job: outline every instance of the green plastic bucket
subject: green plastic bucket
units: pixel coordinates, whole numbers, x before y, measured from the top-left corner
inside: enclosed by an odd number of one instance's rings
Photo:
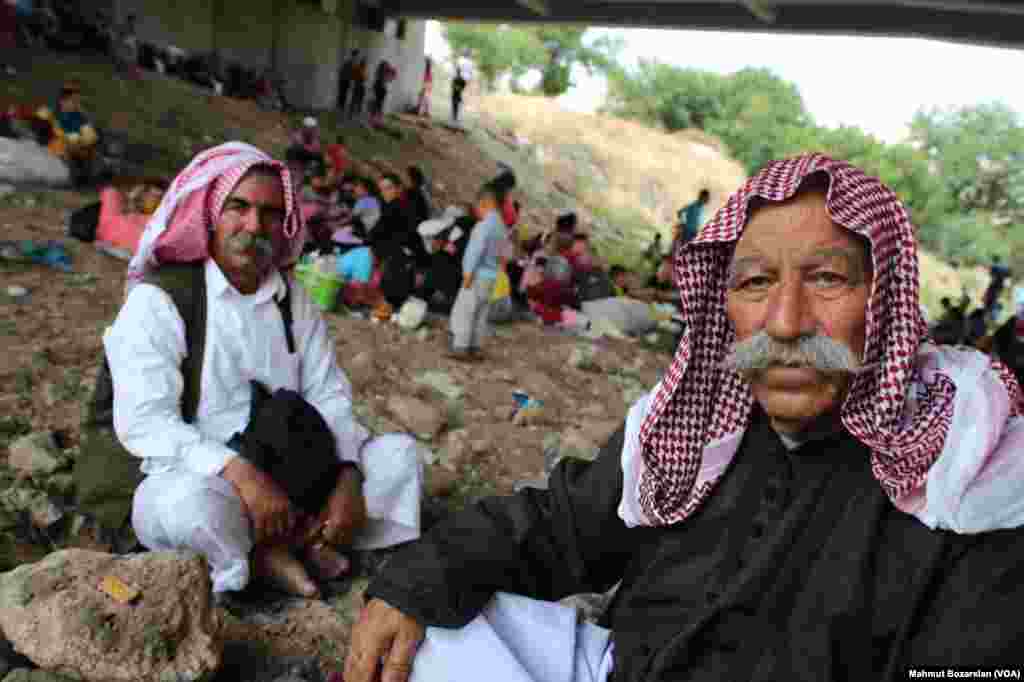
[[[343,280],[334,274],[325,274],[309,267],[296,267],[296,278],[306,289],[314,303],[325,312],[331,312],[336,308],[339,294],[344,284]]]

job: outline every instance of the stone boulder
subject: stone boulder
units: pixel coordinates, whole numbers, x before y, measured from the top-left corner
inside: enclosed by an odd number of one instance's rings
[[[18,140],[0,137],[0,182],[17,186],[42,186],[52,188],[62,188],[70,186],[71,180],[68,167],[61,160],[49,153],[47,149],[30,140]]]
[[[123,556],[73,549],[54,553],[37,563],[23,565],[0,576],[0,629],[16,650],[44,669],[95,682],[197,681],[210,678],[221,664],[222,645],[218,637],[219,622],[211,608],[208,569],[202,557],[187,553],[165,552]],[[100,588],[105,579],[113,577],[138,594],[121,594],[117,599]]]
[[[436,437],[446,424],[446,416],[443,410],[436,406],[414,398],[399,396],[392,396],[387,403],[388,409],[402,425],[418,438],[429,441]]]

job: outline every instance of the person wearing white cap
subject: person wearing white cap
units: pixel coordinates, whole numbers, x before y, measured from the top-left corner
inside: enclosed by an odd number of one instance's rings
[[[294,131],[292,135],[289,157],[300,159],[305,165],[322,159],[323,150],[320,137],[320,131],[317,118],[308,116],[303,119],[301,127]]]

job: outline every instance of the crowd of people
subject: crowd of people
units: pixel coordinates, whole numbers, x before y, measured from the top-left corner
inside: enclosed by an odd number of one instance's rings
[[[478,355],[481,339],[489,333],[488,324],[530,319],[566,333],[585,334],[597,318],[613,325],[620,334],[638,335],[652,331],[660,321],[671,320],[673,300],[669,259],[660,251],[650,264],[650,272],[632,272],[619,265],[611,266],[594,251],[590,235],[574,213],[563,214],[548,231],[529,236],[519,223],[522,206],[515,193],[516,177],[505,168],[481,188],[475,202],[443,208],[435,206],[427,177],[419,166],[410,166],[402,176],[388,172],[369,177],[353,172],[342,139],[331,145],[322,145],[317,120],[308,117],[294,135],[286,159],[298,189],[301,207],[309,229],[307,261],[343,280],[341,300],[347,306],[387,317],[411,298],[421,299],[432,313],[452,316],[453,352],[459,357]],[[460,330],[477,330],[471,340]]]

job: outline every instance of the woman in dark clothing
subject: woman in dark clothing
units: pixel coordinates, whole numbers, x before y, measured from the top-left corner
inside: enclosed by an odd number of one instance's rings
[[[414,165],[409,167],[407,171],[410,182],[404,194],[409,212],[414,225],[418,227],[423,222],[430,219],[432,211],[431,204],[428,192],[426,176],[420,168]]]

